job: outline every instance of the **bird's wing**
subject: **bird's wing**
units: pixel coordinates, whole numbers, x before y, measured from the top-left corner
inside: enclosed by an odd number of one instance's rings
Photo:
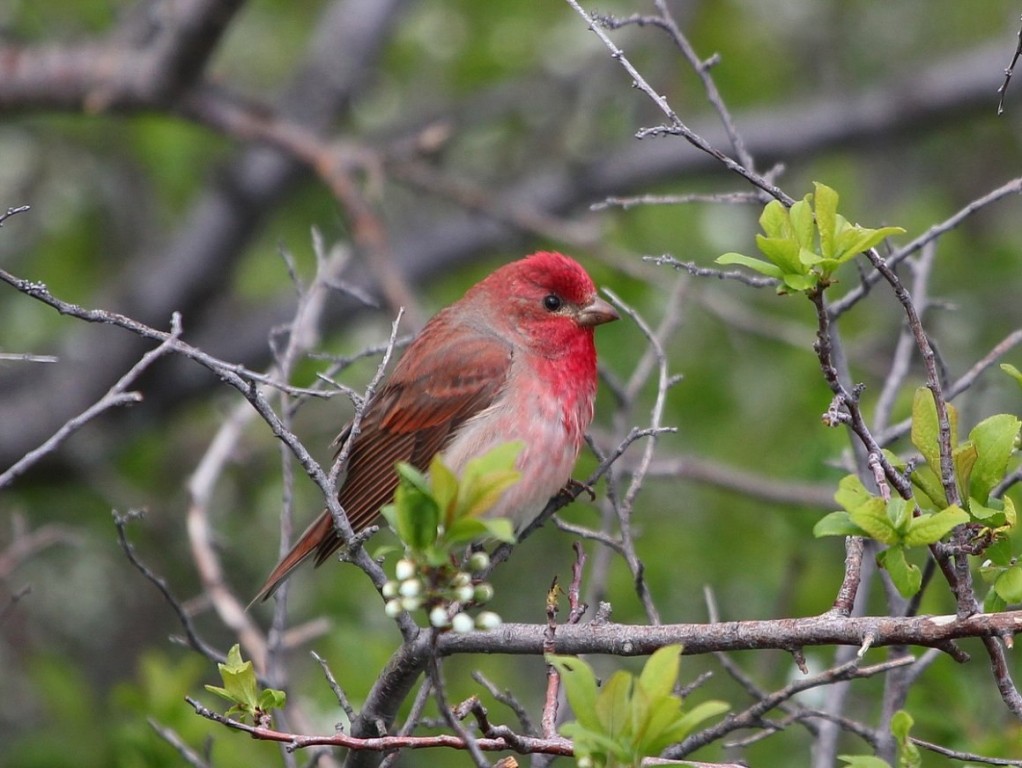
[[[435,454],[443,449],[464,422],[493,404],[506,383],[511,363],[511,348],[494,337],[482,334],[462,334],[431,335],[428,325],[397,366],[386,384],[367,406],[350,450],[346,475],[338,497],[355,532],[367,527],[391,498],[399,480],[393,466],[402,460],[425,470]],[[304,532],[287,555],[278,563],[253,601],[266,600],[300,563],[314,553],[317,567],[342,545],[328,510],[323,512]],[[335,442],[339,445],[351,434],[349,424]]]
[[[384,387],[366,408],[350,451],[345,480],[339,493],[339,500],[354,530],[359,531],[373,522],[382,506],[391,499],[398,482],[394,466],[399,461],[407,462],[419,469],[426,469],[433,456],[444,448],[463,423],[492,404],[506,383],[511,362],[511,348],[491,335],[462,334],[446,343],[426,331],[420,338],[424,343],[417,349],[410,348]],[[339,547],[340,542],[332,526],[316,547],[316,565],[322,563]],[[419,353],[425,349],[430,349],[428,356]]]

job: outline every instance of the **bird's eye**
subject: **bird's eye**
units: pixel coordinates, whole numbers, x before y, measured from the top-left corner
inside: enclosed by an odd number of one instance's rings
[[[555,311],[561,308],[563,303],[561,298],[554,294],[549,294],[543,298],[544,307],[551,312]]]

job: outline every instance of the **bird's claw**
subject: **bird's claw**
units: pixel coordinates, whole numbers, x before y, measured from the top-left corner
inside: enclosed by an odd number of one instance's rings
[[[569,495],[573,500],[583,493],[589,497],[590,501],[596,501],[596,496],[594,490],[590,485],[583,483],[570,477],[560,492]]]

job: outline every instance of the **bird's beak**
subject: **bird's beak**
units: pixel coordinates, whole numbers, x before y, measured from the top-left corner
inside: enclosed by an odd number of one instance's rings
[[[587,305],[579,310],[577,317],[577,323],[584,327],[590,327],[610,322],[620,318],[617,312],[607,301],[597,297]]]

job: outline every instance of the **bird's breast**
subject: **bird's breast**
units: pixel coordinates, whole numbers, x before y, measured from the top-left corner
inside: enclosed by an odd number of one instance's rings
[[[549,371],[513,371],[505,388],[493,404],[465,422],[443,452],[446,463],[459,475],[467,462],[501,444],[519,440],[524,446],[516,464],[522,478],[504,493],[487,516],[510,518],[518,531],[528,525],[570,478],[588,427],[592,419],[595,382],[565,380]]]

